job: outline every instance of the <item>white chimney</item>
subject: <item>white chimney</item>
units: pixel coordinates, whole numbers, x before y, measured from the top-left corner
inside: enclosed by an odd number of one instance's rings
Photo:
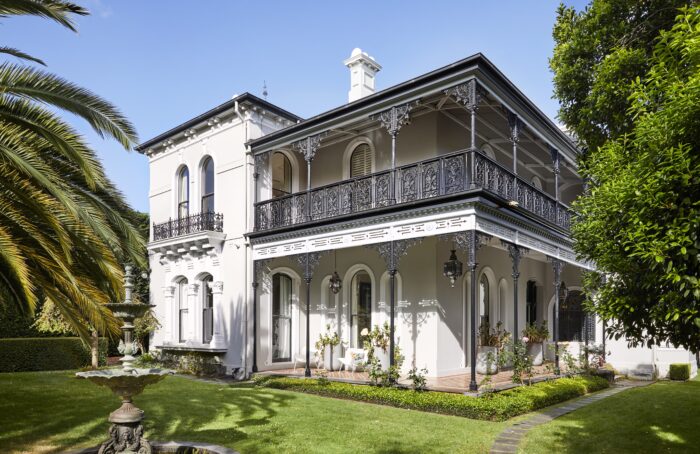
[[[352,102],[374,93],[375,91],[375,74],[383,68],[373,58],[358,48],[354,48],[350,57],[343,62],[349,68],[351,73],[351,87],[348,96],[348,102]]]

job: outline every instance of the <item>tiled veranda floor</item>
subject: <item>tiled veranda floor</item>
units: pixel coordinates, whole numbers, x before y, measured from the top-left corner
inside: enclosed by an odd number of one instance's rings
[[[469,391],[470,373],[459,374],[427,379],[427,386],[430,390],[447,392],[464,393]],[[358,383],[369,383],[368,373],[362,371],[352,372],[343,370],[344,371],[327,371],[329,381],[330,380]],[[496,374],[491,376],[490,384],[497,390],[507,389],[513,386],[511,379],[512,373],[509,369],[505,369]],[[284,369],[272,371],[261,372],[261,374],[268,375],[277,375],[297,377],[304,377],[304,367],[302,366],[295,369]],[[544,365],[534,367],[534,374],[533,381],[540,381],[555,377]],[[405,377],[401,377],[399,381],[400,384],[410,385],[410,381]],[[477,374],[476,378],[477,384],[481,385],[485,376]],[[317,376],[317,369],[312,368],[311,371],[313,377]]]

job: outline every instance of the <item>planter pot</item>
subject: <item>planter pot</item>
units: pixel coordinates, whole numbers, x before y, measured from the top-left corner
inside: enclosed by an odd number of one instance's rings
[[[539,366],[543,364],[544,358],[544,348],[542,343],[528,343],[527,346],[527,352],[528,356],[532,359],[533,366]]]
[[[498,373],[498,347],[479,346],[478,349],[476,364],[476,372],[483,375],[490,375]],[[491,360],[489,362],[489,356],[491,356]]]
[[[332,349],[329,346],[324,349],[323,367],[330,371],[334,371],[339,369],[340,365],[339,357],[341,357],[339,345]]]
[[[390,365],[390,356],[388,351],[385,351],[381,349],[375,349],[374,354],[375,356],[379,361],[381,365],[382,370],[388,370],[388,369]]]

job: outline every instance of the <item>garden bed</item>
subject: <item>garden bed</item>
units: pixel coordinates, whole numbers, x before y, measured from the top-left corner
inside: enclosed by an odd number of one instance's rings
[[[263,387],[301,392],[324,396],[372,403],[402,408],[464,417],[481,420],[500,421],[609,387],[609,383],[604,378],[589,376],[579,376],[571,378],[563,378],[476,397],[441,392],[408,390],[399,388],[361,385],[337,382],[326,382],[315,379],[308,379],[268,376],[255,378],[256,384]]]

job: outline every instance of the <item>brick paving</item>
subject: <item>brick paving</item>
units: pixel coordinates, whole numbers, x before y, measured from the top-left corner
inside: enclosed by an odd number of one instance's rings
[[[583,407],[616,394],[630,388],[649,385],[651,381],[646,382],[638,381],[623,381],[615,384],[610,388],[573,401],[567,402],[557,406],[551,407],[535,414],[528,418],[515,423],[503,430],[496,439],[490,450],[491,454],[513,454],[517,453],[519,444],[529,431],[536,426],[547,423],[558,417],[562,416]]]

